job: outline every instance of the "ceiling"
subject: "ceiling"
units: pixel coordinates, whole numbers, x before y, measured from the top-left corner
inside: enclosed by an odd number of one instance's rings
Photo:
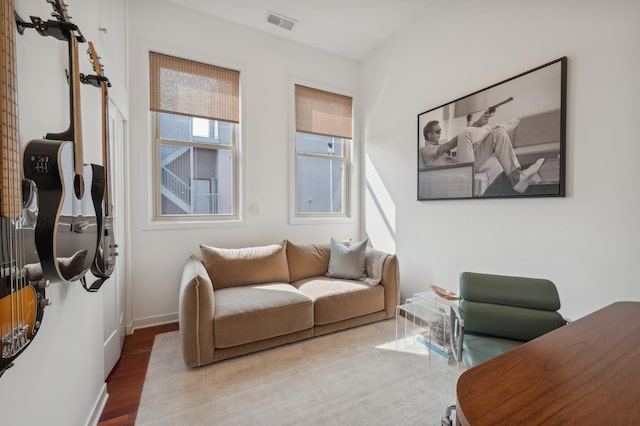
[[[243,25],[355,60],[360,60],[376,46],[399,31],[408,23],[425,14],[429,0],[248,0],[166,0],[172,3]],[[290,18],[297,22],[291,31],[266,22],[266,16],[271,12]]]

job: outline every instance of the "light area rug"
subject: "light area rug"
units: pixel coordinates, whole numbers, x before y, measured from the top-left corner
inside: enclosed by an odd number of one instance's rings
[[[455,402],[455,386],[463,368],[447,362],[444,358],[407,343],[401,338],[396,346],[396,320],[386,320],[192,369],[187,368],[182,359],[178,331],[156,335],[135,425],[438,425],[446,407]]]

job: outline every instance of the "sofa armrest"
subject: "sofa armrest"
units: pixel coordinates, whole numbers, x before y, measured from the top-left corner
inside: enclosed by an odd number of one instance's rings
[[[191,256],[184,265],[180,286],[179,303],[179,328],[184,362],[190,367],[206,364],[213,361],[214,335],[214,292],[212,284],[202,261],[194,256]]]
[[[400,303],[400,284],[398,260],[396,255],[389,255],[385,260],[382,272],[382,278],[379,284],[384,287],[385,293],[385,309],[387,318],[394,317],[396,308]]]

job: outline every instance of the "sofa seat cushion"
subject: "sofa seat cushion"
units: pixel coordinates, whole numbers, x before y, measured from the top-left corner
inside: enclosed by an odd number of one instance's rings
[[[308,297],[313,300],[315,325],[324,325],[384,310],[384,286],[378,285],[371,287],[360,281],[338,279],[326,277],[311,277],[291,283]]]
[[[265,284],[225,288],[215,291],[214,325],[215,347],[220,348],[231,347],[295,332],[313,327],[313,301],[293,286],[287,283],[269,283]]]

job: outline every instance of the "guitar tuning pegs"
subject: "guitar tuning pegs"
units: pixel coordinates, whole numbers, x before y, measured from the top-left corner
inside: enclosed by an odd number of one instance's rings
[[[51,299],[44,299],[40,300],[40,306],[44,308],[45,307],[50,306],[52,303]]]

